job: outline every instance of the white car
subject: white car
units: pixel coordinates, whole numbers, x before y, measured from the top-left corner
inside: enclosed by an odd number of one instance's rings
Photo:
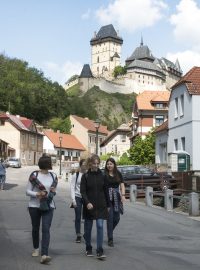
[[[10,167],[17,168],[21,168],[21,162],[20,158],[13,157],[9,157],[8,162],[8,166]]]

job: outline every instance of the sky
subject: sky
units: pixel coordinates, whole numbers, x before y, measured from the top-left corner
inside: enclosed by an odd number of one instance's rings
[[[164,57],[174,62],[178,59],[184,74],[194,66],[200,66],[200,0],[70,0],[0,0],[0,31],[1,35],[0,44],[0,53],[11,58],[18,58],[28,62],[30,67],[34,67],[42,71],[45,77],[62,85],[74,74],[80,74],[83,64],[91,64],[91,52],[90,41],[93,36],[95,31],[98,32],[101,27],[111,23],[123,39],[121,63],[124,66],[126,58],[132,54],[136,47],[140,45],[141,35],[145,44],[149,47],[153,55],[159,58]]]

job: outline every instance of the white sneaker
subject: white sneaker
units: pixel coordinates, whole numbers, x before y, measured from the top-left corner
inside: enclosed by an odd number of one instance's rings
[[[43,264],[49,263],[51,261],[51,257],[49,256],[44,255],[42,256],[41,257],[40,263]]]
[[[35,249],[32,253],[32,257],[38,257],[39,255],[39,249]]]

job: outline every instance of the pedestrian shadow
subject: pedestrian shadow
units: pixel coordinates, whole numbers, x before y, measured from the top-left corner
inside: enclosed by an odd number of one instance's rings
[[[18,186],[18,184],[5,183],[4,186],[4,190],[6,190],[4,191],[9,190]]]

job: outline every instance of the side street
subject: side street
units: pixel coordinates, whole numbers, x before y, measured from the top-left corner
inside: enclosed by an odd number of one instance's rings
[[[50,253],[53,258],[51,264],[48,269],[81,269],[114,269],[118,270],[123,268],[129,270],[133,269],[137,270],[146,269],[158,270],[163,269],[185,269],[197,270],[200,266],[199,258],[200,244],[200,237],[199,230],[200,222],[189,218],[188,215],[169,212],[157,207],[147,207],[140,203],[133,204],[127,201],[125,204],[125,212],[121,219],[120,224],[116,230],[116,244],[114,248],[107,247],[106,235],[105,236],[104,247],[106,251],[107,257],[106,261],[97,261],[96,258],[89,258],[85,256],[84,243],[79,244],[75,243],[74,226],[74,216],[73,209],[69,208],[70,197],[69,194],[69,183],[60,178],[58,187],[58,191],[55,199],[56,203],[56,209],[51,231],[51,236]],[[7,168],[7,182],[5,186],[5,190],[0,192],[0,240],[1,244],[0,263],[0,268],[6,270],[17,269],[15,270],[42,269],[45,267],[40,264],[37,258],[31,258],[32,245],[31,244],[31,228],[30,219],[27,210],[28,199],[25,194],[29,173],[37,167],[24,166],[20,169]],[[59,171],[59,167],[54,167],[54,171]],[[93,240],[96,238],[93,232]]]

